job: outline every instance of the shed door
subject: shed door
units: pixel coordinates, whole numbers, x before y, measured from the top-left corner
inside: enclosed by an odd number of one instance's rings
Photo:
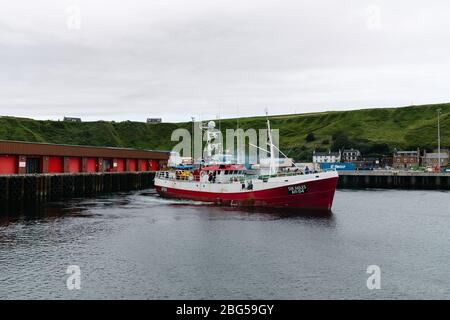
[[[26,163],[26,165],[27,173],[32,174],[41,172],[40,171],[40,159],[38,158],[27,158]]]

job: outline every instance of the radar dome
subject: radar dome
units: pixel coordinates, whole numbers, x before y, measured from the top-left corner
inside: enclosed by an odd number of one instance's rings
[[[210,129],[214,129],[215,127],[215,122],[213,121],[209,121],[208,124],[208,128]]]

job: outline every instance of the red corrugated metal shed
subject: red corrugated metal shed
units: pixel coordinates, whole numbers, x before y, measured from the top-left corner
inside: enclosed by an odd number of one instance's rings
[[[163,151],[139,150],[135,149],[66,145],[62,145],[0,140],[0,174],[31,173],[68,173],[91,172],[113,172],[136,171],[148,171],[150,162],[152,170],[157,165],[165,163],[169,157],[170,153]]]

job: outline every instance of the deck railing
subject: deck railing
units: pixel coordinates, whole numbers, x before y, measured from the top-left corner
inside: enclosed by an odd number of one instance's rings
[[[282,172],[272,175],[257,175],[233,176],[228,178],[224,180],[216,178],[212,181],[205,181],[203,182],[214,183],[228,184],[237,183],[243,183],[250,180],[261,180],[266,183],[270,178],[279,177],[285,177],[302,175],[315,174],[318,172],[316,171],[312,171],[306,174],[302,172]],[[161,171],[156,173],[156,177],[163,180],[178,181],[185,181],[200,182],[200,176],[188,175],[178,175],[173,171]]]

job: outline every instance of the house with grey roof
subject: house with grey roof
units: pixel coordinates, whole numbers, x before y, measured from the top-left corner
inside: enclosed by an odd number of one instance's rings
[[[440,166],[448,166],[449,162],[449,150],[441,150],[440,154],[437,152],[427,153],[425,150],[422,159],[422,166],[427,167],[436,167],[438,164],[440,159]]]
[[[341,162],[341,153],[340,151],[336,152],[331,152],[330,150],[327,152],[316,152],[314,149],[313,154],[313,163],[336,163]]]

